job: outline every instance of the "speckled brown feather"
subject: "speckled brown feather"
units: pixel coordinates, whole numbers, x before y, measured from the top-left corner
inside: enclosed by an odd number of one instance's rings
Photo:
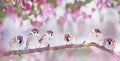
[[[46,34],[45,34],[40,38],[39,42],[42,43],[46,38]]]
[[[12,47],[12,46],[16,41],[15,37],[13,38],[9,41],[9,46]]]
[[[31,42],[32,36],[31,32],[30,34],[28,34],[26,45],[27,47],[30,42]]]

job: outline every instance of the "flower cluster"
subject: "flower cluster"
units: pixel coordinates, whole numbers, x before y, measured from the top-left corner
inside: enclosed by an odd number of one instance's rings
[[[119,51],[120,53],[119,42],[117,45],[117,41],[116,39],[120,32],[119,31],[119,25],[118,20],[119,22],[119,17],[118,13],[120,6],[120,1],[118,0],[0,0],[0,47],[1,45],[0,53],[2,52],[1,50],[3,47],[1,46],[3,42],[1,42],[2,38],[6,41],[10,41],[8,45],[13,50],[3,53],[6,56],[13,55],[17,55],[21,56],[21,54],[26,54],[28,55],[24,57],[29,59],[27,60],[32,60],[33,56],[35,61],[40,60],[44,57],[44,59],[46,59],[45,54],[46,53],[41,51],[46,51],[50,50],[54,51],[55,50],[69,48],[73,48],[77,49],[77,47],[85,47],[89,48],[90,47],[91,54],[93,58],[96,57],[106,55],[100,53],[104,53],[105,52],[100,52],[95,48],[92,49],[91,46],[94,46],[113,55],[112,57],[114,56],[114,52],[116,57],[120,59],[116,54],[120,55]],[[63,60],[59,60],[62,58],[60,58],[55,60],[51,60],[56,56],[53,52],[49,54],[54,54],[53,55],[50,61],[54,61],[58,60],[61,61],[65,61]],[[68,58],[69,58],[73,61],[75,61],[76,56],[75,58],[71,53]],[[94,27],[98,27],[103,31],[103,35],[97,28],[97,30],[92,28]],[[31,26],[32,27],[38,28],[39,32],[34,29],[30,30]],[[33,54],[28,54],[26,53],[31,53],[34,52],[41,52],[43,53]],[[88,34],[87,34],[89,30],[91,31],[89,36],[87,40],[87,38]],[[55,34],[55,38],[53,32],[49,30],[48,29],[54,30]],[[84,38],[85,35],[85,43],[82,38],[83,37]],[[63,41],[64,41],[65,45],[61,45]],[[46,30],[48,30],[44,33],[42,32]],[[79,44],[78,41],[83,43]],[[63,50],[62,52],[63,54],[64,55],[65,55]],[[59,46],[55,46],[59,44],[61,44]],[[2,53],[0,54],[0,59],[1,57]],[[12,39],[12,36],[16,36],[14,37]],[[46,55],[48,58],[48,53]],[[12,61],[12,57],[7,57],[11,58]],[[92,31],[89,29],[93,29]],[[26,33],[30,32],[29,33],[29,34]],[[108,36],[110,37],[105,37]],[[48,47],[43,47],[46,46]],[[74,52],[73,50],[72,53]]]
[[[53,1],[49,0],[4,0],[6,1],[2,0],[1,6],[2,12],[8,15],[12,14],[13,13],[18,15],[18,17],[22,18],[24,20],[28,19],[33,21],[34,22],[35,20],[35,24],[38,20],[38,22],[42,22],[46,20],[48,18],[55,15],[58,19],[67,15],[67,14],[71,14],[71,18],[72,17],[74,21],[76,21],[78,17],[87,18],[91,18],[92,16],[92,14],[89,14],[85,12],[87,11],[83,11],[81,7],[83,6],[87,6],[85,5],[90,3],[91,1],[92,3],[92,0],[81,1],[77,0],[71,0],[69,1],[65,0],[67,1],[59,0],[51,0]],[[97,7],[92,7],[90,10],[92,13],[96,11],[97,8],[101,8],[107,6],[112,6],[119,7],[119,1],[109,0],[104,0],[106,1],[102,0],[93,0],[94,3],[95,2],[95,6]]]

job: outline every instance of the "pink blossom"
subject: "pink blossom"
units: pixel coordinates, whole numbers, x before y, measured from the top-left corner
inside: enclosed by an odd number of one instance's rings
[[[89,15],[85,12],[82,12],[82,15],[84,19],[91,18],[91,15]]]
[[[12,0],[12,4],[16,5],[14,4],[16,4],[16,0]]]
[[[16,7],[14,6],[7,6],[3,8],[2,7],[2,11],[7,14],[14,13],[16,13]]]
[[[16,0],[20,3],[24,0]]]
[[[35,17],[40,16],[44,16],[43,15],[42,11],[39,11],[38,13],[33,16]]]
[[[118,2],[116,6],[119,8],[120,8],[120,2]]]
[[[43,16],[48,17],[54,14],[55,12],[54,6],[52,5],[47,4],[43,6],[45,7],[42,11]]]
[[[80,16],[79,9],[75,10],[71,12],[72,16],[72,17],[74,20],[73,21],[75,22],[78,16],[79,17]]]
[[[63,0],[56,0],[58,6],[59,5],[61,4]]]
[[[34,26],[41,26],[42,24],[42,23],[36,20],[34,21],[33,21],[30,23]]]
[[[112,2],[112,0],[107,0],[106,3],[109,7],[110,6]]]
[[[7,8],[5,7],[3,7],[2,10],[4,13],[7,13]]]
[[[52,15],[53,13],[54,15],[54,9],[49,9],[51,10],[43,10],[42,13],[43,11],[43,16],[48,17]]]
[[[22,14],[19,14],[17,15],[19,19],[20,18],[22,17]]]
[[[94,8],[92,8],[91,11],[94,12],[97,10]]]
[[[38,16],[38,14],[34,14],[34,17],[37,18]]]
[[[91,18],[93,16],[89,15],[88,14],[88,18]]]
[[[26,3],[22,3],[22,8],[23,8],[25,12],[31,12],[33,8],[30,4]]]
[[[105,6],[105,3],[101,0],[97,2],[97,7],[100,8]]]
[[[42,4],[46,4],[47,0],[36,0],[36,1],[39,5]]]
[[[67,20],[66,16],[64,16],[59,19],[60,23],[65,23]]]
[[[31,2],[34,2],[36,0],[31,0]]]
[[[13,12],[17,12],[15,11],[17,10],[15,6],[11,6],[10,8],[11,8]]]

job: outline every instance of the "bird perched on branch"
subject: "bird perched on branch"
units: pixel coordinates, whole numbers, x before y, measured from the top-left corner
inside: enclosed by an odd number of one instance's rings
[[[39,38],[40,34],[39,36],[39,30],[35,28],[32,28],[29,33],[27,37],[26,45],[25,49],[30,49],[39,48],[40,47],[39,42]]]
[[[115,46],[116,41],[111,37],[106,37],[103,41],[103,46],[108,49],[112,50],[116,47]]]
[[[71,33],[67,32],[69,33],[67,33],[64,35],[64,39],[66,43],[66,45],[71,44],[73,44],[75,40],[75,36]]]
[[[14,50],[18,50],[21,49],[21,48],[23,44],[23,36],[21,35],[17,35],[19,36],[14,37],[9,41],[9,45],[10,49]]]
[[[42,46],[42,44],[45,46],[49,46],[50,43],[49,43],[53,36],[53,33],[55,33],[51,30],[47,30],[49,31],[46,31],[40,39],[39,42]]]
[[[99,28],[94,28],[96,29],[93,29],[91,33],[89,35],[88,39],[92,42],[94,42],[100,45],[102,45],[102,42],[103,36]]]

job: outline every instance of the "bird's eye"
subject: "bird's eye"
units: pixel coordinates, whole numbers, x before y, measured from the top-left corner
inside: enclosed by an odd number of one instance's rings
[[[107,43],[110,45],[111,43],[112,42]]]
[[[19,40],[18,37],[17,40]]]
[[[108,45],[111,45],[112,42],[108,40]]]
[[[48,34],[50,34],[49,32]]]
[[[51,37],[53,34],[54,33],[51,33]]]
[[[33,31],[33,33],[37,33],[37,31]]]
[[[17,38],[18,43],[22,43],[22,39],[21,38]]]
[[[20,39],[18,38],[16,40],[19,44]]]
[[[38,34],[38,31],[37,31],[32,32]]]

